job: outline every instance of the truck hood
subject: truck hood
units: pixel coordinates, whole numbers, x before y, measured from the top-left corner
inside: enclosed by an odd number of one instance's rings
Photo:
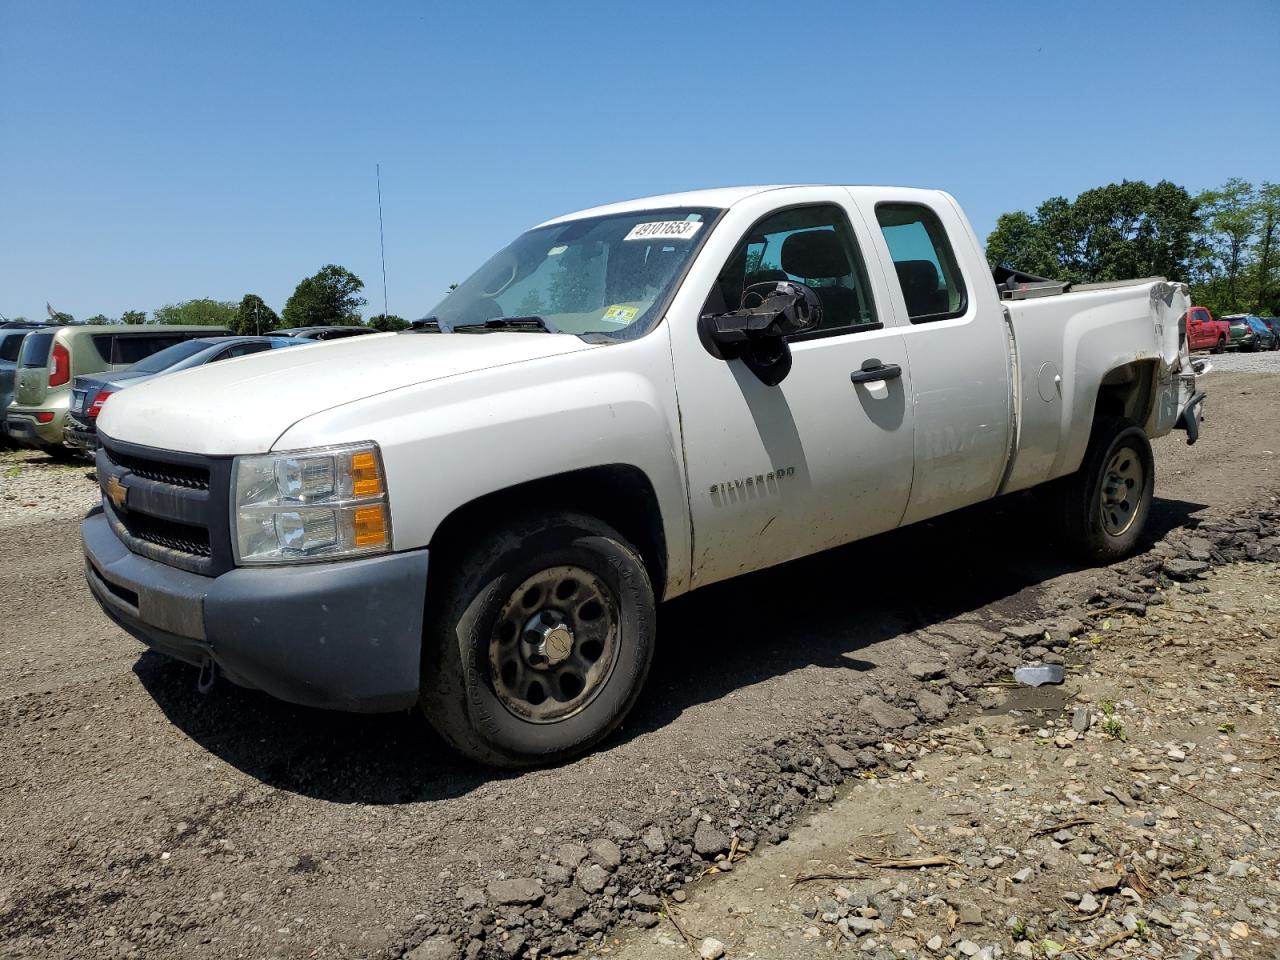
[[[507,365],[599,348],[570,335],[523,332],[489,332],[470,334],[383,334],[340,339],[301,349],[277,350],[212,364],[142,382],[107,401],[98,420],[98,429],[112,439],[156,448],[209,455],[231,455],[267,452],[288,428],[308,416],[372,396],[423,383]]]

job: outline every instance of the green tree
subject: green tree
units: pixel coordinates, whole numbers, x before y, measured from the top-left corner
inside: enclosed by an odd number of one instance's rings
[[[1245,309],[1245,289],[1243,281],[1250,251],[1250,242],[1258,227],[1259,211],[1256,192],[1251,184],[1239,178],[1231,178],[1219,189],[1206,191],[1199,195],[1204,223],[1203,243],[1205,247],[1201,271],[1203,299],[1216,313],[1233,313]]]
[[[140,325],[146,323],[147,315],[145,311],[129,310],[122,314],[120,322],[126,325]]]
[[[234,332],[243,335],[254,335],[265,334],[281,326],[280,317],[256,294],[249,293],[243,297],[238,307],[236,320],[232,327]]]
[[[57,311],[49,322],[54,325],[69,325],[77,323],[74,316],[68,313]]]
[[[1197,201],[1183,188],[1164,180],[1154,186],[1141,181],[1125,181],[1082,192],[1073,202],[1057,196],[1043,202],[1032,215],[1024,212],[1003,213],[986,244],[989,263],[1074,282],[1107,281],[1157,275],[1187,280],[1193,272],[1197,234],[1201,225],[1197,213]]]
[[[151,323],[156,324],[185,325],[208,325],[232,328],[237,318],[237,306],[233,303],[204,298],[165,305],[153,310]]]
[[[319,325],[355,325],[360,323],[359,308],[367,302],[359,293],[365,284],[354,274],[339,265],[327,264],[316,273],[300,282],[284,307],[283,318],[287,327]]]
[[[377,330],[385,332],[392,332],[411,328],[410,322],[396,315],[379,314],[368,318],[367,325]]]
[[[1257,241],[1255,245],[1252,269],[1254,294],[1252,311],[1264,315],[1280,315],[1280,282],[1277,282],[1276,274],[1280,265],[1280,200],[1280,185],[1263,181],[1257,192]]]
[[[99,324],[108,325],[115,322],[103,314],[100,313],[88,318],[83,322],[86,324]]]

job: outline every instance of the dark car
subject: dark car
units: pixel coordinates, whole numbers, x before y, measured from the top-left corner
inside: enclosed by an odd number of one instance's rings
[[[331,325],[329,326],[305,326],[273,331],[274,335],[293,337],[302,339],[324,341],[380,332],[372,328],[358,325]]]
[[[1250,352],[1260,350],[1261,342],[1258,332],[1253,325],[1249,322],[1251,318],[1247,315],[1232,315],[1221,318],[1229,322],[1229,347],[1242,352]]]
[[[97,448],[96,419],[104,404],[114,393],[152,378],[204,365],[209,363],[291,346],[305,345],[309,342],[295,337],[273,336],[228,336],[193,339],[168,347],[120,371],[74,377],[64,441],[68,447],[89,455]]]
[[[1271,349],[1275,350],[1280,349],[1280,317],[1260,317],[1256,319],[1268,327],[1272,334]]]
[[[4,428],[4,414],[6,409],[13,401],[17,366],[23,340],[28,332],[28,328],[7,324],[0,328],[0,444],[7,442],[7,435]]]

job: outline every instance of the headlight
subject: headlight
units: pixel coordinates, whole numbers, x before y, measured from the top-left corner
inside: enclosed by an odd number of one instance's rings
[[[384,472],[379,449],[374,442],[236,458],[233,468],[233,517],[236,564],[291,563],[341,558],[387,551],[391,546],[391,530]]]

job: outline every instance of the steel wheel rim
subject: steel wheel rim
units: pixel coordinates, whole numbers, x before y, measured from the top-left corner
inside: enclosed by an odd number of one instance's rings
[[[1105,531],[1112,536],[1121,536],[1127,532],[1136,520],[1145,487],[1145,469],[1137,452],[1128,446],[1114,453],[1104,471],[1099,498],[1102,525]]]
[[[512,715],[532,723],[555,723],[569,718],[587,707],[603,689],[616,666],[619,654],[618,629],[618,606],[613,593],[601,578],[579,566],[551,566],[528,577],[508,597],[495,621],[488,648],[493,689],[500,702]]]

